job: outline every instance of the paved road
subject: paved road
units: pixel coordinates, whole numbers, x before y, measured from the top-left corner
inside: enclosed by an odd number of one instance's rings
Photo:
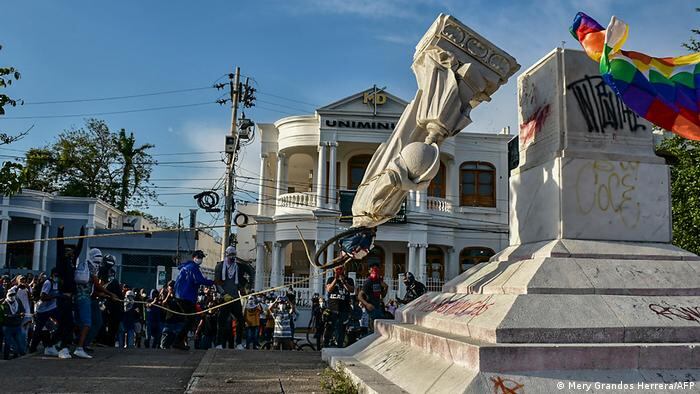
[[[139,394],[144,393],[223,392],[252,393],[281,393],[280,382],[285,393],[320,393],[320,373],[327,365],[321,360],[319,352],[303,351],[236,351],[231,349],[202,351],[194,350],[187,352],[172,350],[167,351],[152,349],[124,349],[97,348],[92,360],[73,359],[65,360],[39,355],[32,355],[9,361],[0,361],[0,392],[17,393],[33,392],[70,393],[97,392]]]
[[[164,392],[183,393],[193,373],[206,351],[165,351],[154,349],[129,349],[96,348],[93,360],[70,359],[66,360],[40,355],[32,355],[19,359],[8,361],[0,361],[0,392],[14,393],[21,392],[45,392],[58,393],[73,392],[148,393]]]
[[[223,350],[209,350],[197,369],[194,373],[187,393],[217,392],[256,393],[321,393],[320,386],[320,374],[327,365],[320,357],[320,352],[304,351],[245,351]]]

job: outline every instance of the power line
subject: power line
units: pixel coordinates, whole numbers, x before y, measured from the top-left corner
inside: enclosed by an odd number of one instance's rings
[[[73,103],[96,101],[105,101],[126,99],[133,98],[145,97],[171,94],[203,90],[213,88],[213,86],[208,86],[204,87],[200,87],[183,89],[162,91],[130,95],[103,97],[93,98],[58,100],[53,100],[29,102],[24,102],[24,105],[43,105],[50,104]]]
[[[61,118],[80,117],[97,116],[121,114],[163,110],[170,109],[190,107],[214,104],[216,103],[212,101],[187,104],[167,106],[153,107],[137,109],[117,111],[101,112],[92,113],[72,114],[48,115],[20,116],[4,117],[0,117],[0,120],[5,119],[44,119]]]

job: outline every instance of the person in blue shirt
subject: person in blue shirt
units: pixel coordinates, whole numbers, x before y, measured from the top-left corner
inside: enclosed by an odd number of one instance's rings
[[[191,313],[195,312],[195,304],[197,300],[199,285],[212,286],[215,282],[204,277],[199,268],[206,256],[201,250],[196,250],[192,255],[192,260],[187,261],[178,265],[179,273],[174,285],[175,293],[175,300],[181,312],[186,313]],[[183,350],[189,350],[187,339],[188,332],[193,328],[195,320],[194,316],[186,316],[185,323],[176,338],[172,347]]]

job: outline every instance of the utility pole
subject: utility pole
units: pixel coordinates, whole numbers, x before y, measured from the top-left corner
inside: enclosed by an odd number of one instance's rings
[[[221,258],[225,258],[225,250],[228,245],[231,232],[231,227],[234,195],[235,161],[239,145],[238,143],[237,116],[240,91],[240,68],[236,66],[235,74],[229,74],[229,92],[231,104],[231,113],[232,111],[230,132],[234,142],[234,148],[233,152],[228,153],[227,170],[225,193],[224,231],[224,236],[222,242]]]
[[[182,217],[180,213],[178,213],[178,228],[177,237],[176,264],[178,264],[181,262],[180,249],[180,240],[182,224]]]

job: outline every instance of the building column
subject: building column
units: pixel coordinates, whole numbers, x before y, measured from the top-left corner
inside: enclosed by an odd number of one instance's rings
[[[453,247],[447,247],[447,265],[446,269],[445,282],[449,281],[459,275],[459,258],[457,249]]]
[[[285,171],[286,167],[286,157],[284,153],[278,151],[277,157],[277,161],[276,198],[275,205],[280,204],[279,199],[281,195],[286,193]]]
[[[407,272],[410,272],[417,276],[416,255],[416,248],[417,244],[409,243],[408,244],[408,261]]]
[[[40,270],[46,272],[48,271],[47,266],[48,243],[47,239],[49,238],[49,231],[50,225],[49,227],[50,222],[46,221],[44,228],[44,233],[43,237],[44,241],[42,242],[41,261]]]
[[[327,270],[324,275],[322,285],[321,287],[323,292],[319,294],[324,294],[326,293],[325,288],[326,283],[330,277],[334,276],[334,270]],[[330,261],[334,258],[334,254],[335,244],[332,244],[327,247],[326,252],[326,262]],[[347,276],[347,271],[346,274]]]
[[[415,276],[423,283],[426,284],[427,276],[427,272],[426,251],[428,245],[424,244],[419,244],[417,252],[418,252],[418,272]]]
[[[313,294],[314,293],[323,294],[323,285],[325,276],[321,274],[321,270],[314,265],[310,263],[309,270],[310,279],[309,284],[309,292]],[[324,241],[316,240],[315,244],[316,248],[317,253]]]
[[[416,194],[416,201],[417,211],[423,213],[427,212],[427,189],[425,190],[420,190],[415,192]]]
[[[326,163],[327,159],[326,152],[327,151],[326,147],[327,143],[325,142],[320,142],[318,149],[319,154],[318,157],[317,184],[317,195],[316,208],[325,208],[325,198],[326,192],[325,188],[326,176]]]
[[[265,200],[264,192],[265,188],[265,184],[264,183],[266,179],[265,172],[267,161],[268,154],[264,153],[260,153],[261,160],[259,176],[258,199],[258,206],[257,215],[262,216],[265,210],[263,204]]]
[[[415,212],[416,210],[416,191],[412,190],[409,190],[408,194],[407,203],[407,210],[411,212]]]
[[[255,290],[259,291],[263,290],[264,282],[264,269],[265,251],[265,247],[264,243],[257,243],[255,269],[256,274],[255,277]]]
[[[338,209],[338,192],[336,187],[338,174],[336,172],[337,165],[336,164],[336,151],[338,143],[335,140],[329,143],[329,182],[328,190],[329,192],[328,200],[329,199],[330,208],[334,209]]]
[[[41,241],[39,241],[42,237],[42,220],[36,220],[33,222],[35,226],[33,247],[32,266],[32,270],[37,271],[40,269],[41,247]]]
[[[0,226],[1,224],[0,233],[0,249],[0,268],[5,268],[7,259],[7,245],[3,242],[7,242],[8,236],[10,217],[8,216],[2,216],[0,219]]]
[[[447,200],[451,203],[453,211],[457,211],[460,203],[460,181],[459,168],[454,159],[449,159],[447,162],[447,166],[446,170],[447,174]]]
[[[272,261],[271,270],[270,283],[271,287],[276,287],[282,285],[283,281],[281,269],[282,265],[281,250],[282,252],[281,243],[277,242],[273,242],[273,257]]]

